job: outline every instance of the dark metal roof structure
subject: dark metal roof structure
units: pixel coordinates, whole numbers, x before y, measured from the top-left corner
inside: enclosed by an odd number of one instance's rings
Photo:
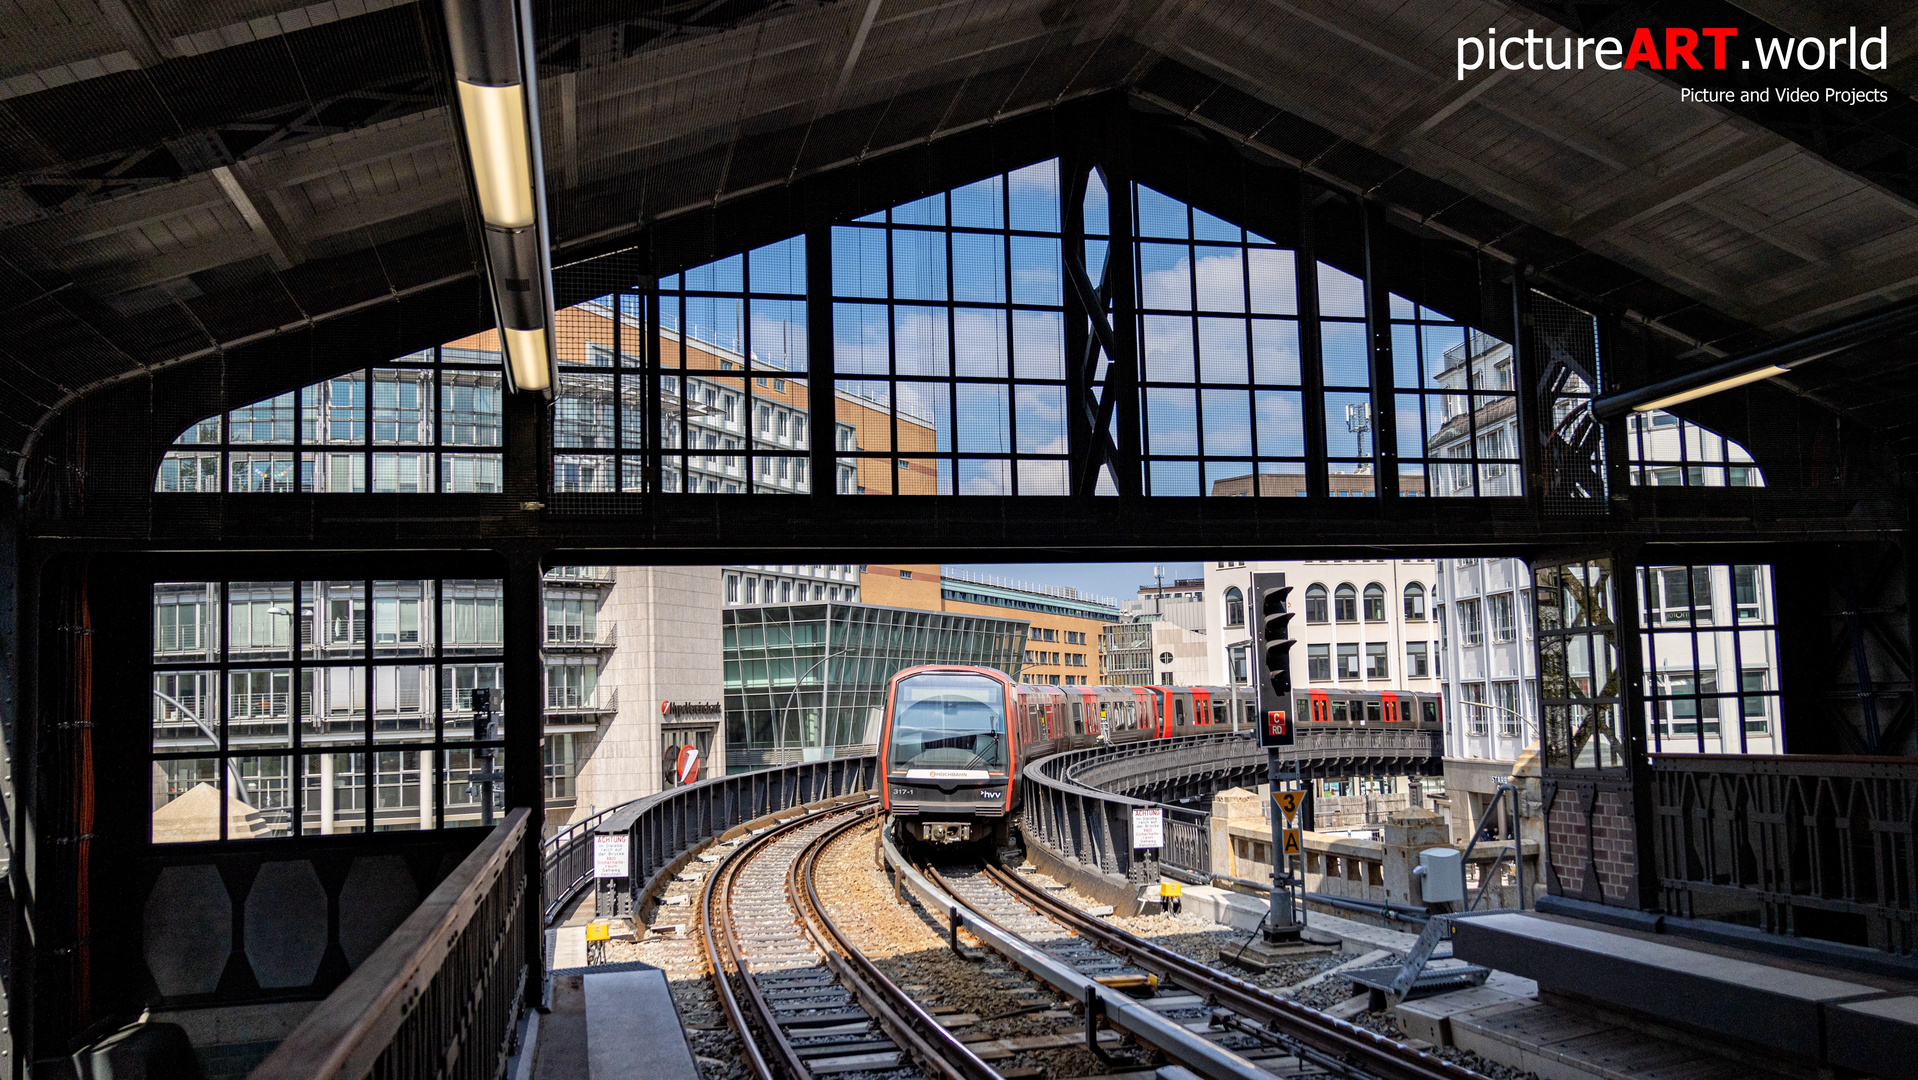
[[[630,244],[643,225],[1082,97],[1123,90],[1137,108],[1158,109],[1516,263],[1570,295],[1646,322],[1699,362],[1918,295],[1918,85],[1908,4],[1863,0],[1817,15],[1769,0],[1672,4],[1357,0],[652,0],[537,3],[546,177],[559,263]],[[479,260],[454,127],[439,5],[391,0],[11,0],[0,29],[0,450],[21,453],[59,410],[104,385],[194,361],[473,277]],[[1461,82],[1454,73],[1456,35],[1565,27],[1590,35],[1635,26],[1760,20],[1811,34],[1841,23],[1891,26],[1890,70],[1833,73],[1833,84],[1884,88],[1888,105],[1728,107],[1687,103],[1658,71],[1500,72]],[[1787,386],[1903,441],[1917,381],[1903,340],[1859,350],[1839,365],[1793,373]]]

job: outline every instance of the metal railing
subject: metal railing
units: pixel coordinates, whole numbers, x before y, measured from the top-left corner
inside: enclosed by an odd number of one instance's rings
[[[527,974],[526,921],[522,912],[527,885],[526,860],[534,849],[527,834],[528,810],[513,810],[407,919],[251,1073],[248,1080],[406,1080],[496,1080],[511,1052]]]
[[[622,804],[559,832],[543,846],[547,901],[544,913],[549,923],[567,909],[581,890],[594,881],[594,836],[624,834],[628,839],[627,877],[601,879],[594,906],[600,917],[631,917],[637,904],[681,858],[729,830],[753,820],[825,800],[872,790],[877,776],[876,755],[790,765],[713,778]]]
[[[1208,884],[1212,873],[1211,815],[1203,811],[1167,806],[1164,810],[1164,845],[1160,851],[1160,865],[1163,873],[1193,884]]]
[[[1159,880],[1162,849],[1136,847],[1133,841],[1133,811],[1160,809],[1160,804],[1104,791],[1075,780],[1075,774],[1085,767],[1141,758],[1157,753],[1171,753],[1202,744],[1218,745],[1221,735],[1211,734],[1160,740],[1130,746],[1090,748],[1046,756],[1025,766],[1022,825],[1027,842],[1042,845],[1057,857],[1119,882],[1138,885]]]
[[[1918,954],[1918,762],[1918,758],[1814,756],[1666,755],[1653,757],[1656,865],[1667,911],[1683,917],[1730,921],[1773,933],[1845,942],[1899,954]]]

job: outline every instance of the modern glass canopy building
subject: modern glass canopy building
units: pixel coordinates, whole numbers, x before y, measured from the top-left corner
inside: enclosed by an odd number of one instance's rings
[[[887,681],[900,670],[924,663],[955,663],[992,667],[1020,679],[1027,625],[1026,621],[854,604],[830,603],[728,608],[722,613],[727,761],[729,771],[744,771],[772,764],[871,753],[877,744]]]

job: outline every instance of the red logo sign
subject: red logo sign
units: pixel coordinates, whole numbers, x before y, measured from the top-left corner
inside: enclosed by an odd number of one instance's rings
[[[690,783],[698,774],[698,766],[699,752],[695,746],[689,744],[680,746],[676,764],[676,774],[680,784]]]
[[[1285,711],[1281,710],[1268,711],[1267,717],[1268,731],[1269,737],[1280,738],[1285,736],[1287,729],[1287,716]]]

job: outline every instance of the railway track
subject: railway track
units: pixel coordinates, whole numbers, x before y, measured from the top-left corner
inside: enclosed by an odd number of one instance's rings
[[[1354,1080],[1485,1080],[1480,1074],[1272,993],[1155,944],[1078,910],[996,867],[923,871],[907,863],[888,839],[885,855],[901,879],[956,929],[962,927],[1056,990],[1082,1002],[1089,1040],[1100,1018],[1208,1080],[1333,1076]],[[1153,1001],[1132,1000],[1120,990],[1151,976],[1176,992]]]
[[[701,899],[706,948],[722,1010],[740,1036],[746,1060],[758,1080],[804,1080],[841,1074],[922,1075],[940,1080],[1004,1080],[866,958],[826,913],[813,878],[819,852],[841,834],[869,820],[874,810],[870,804],[798,818],[777,825],[736,848],[720,862],[706,883]]]
[[[1362,1080],[1485,1080],[1480,1074],[1370,1030],[1333,1017],[1211,967],[1084,912],[998,866],[986,867],[981,875],[1020,901],[1097,946],[1103,953],[1158,976],[1166,982],[1201,997],[1213,1005],[1212,1026],[1257,1038],[1325,1071]]]

